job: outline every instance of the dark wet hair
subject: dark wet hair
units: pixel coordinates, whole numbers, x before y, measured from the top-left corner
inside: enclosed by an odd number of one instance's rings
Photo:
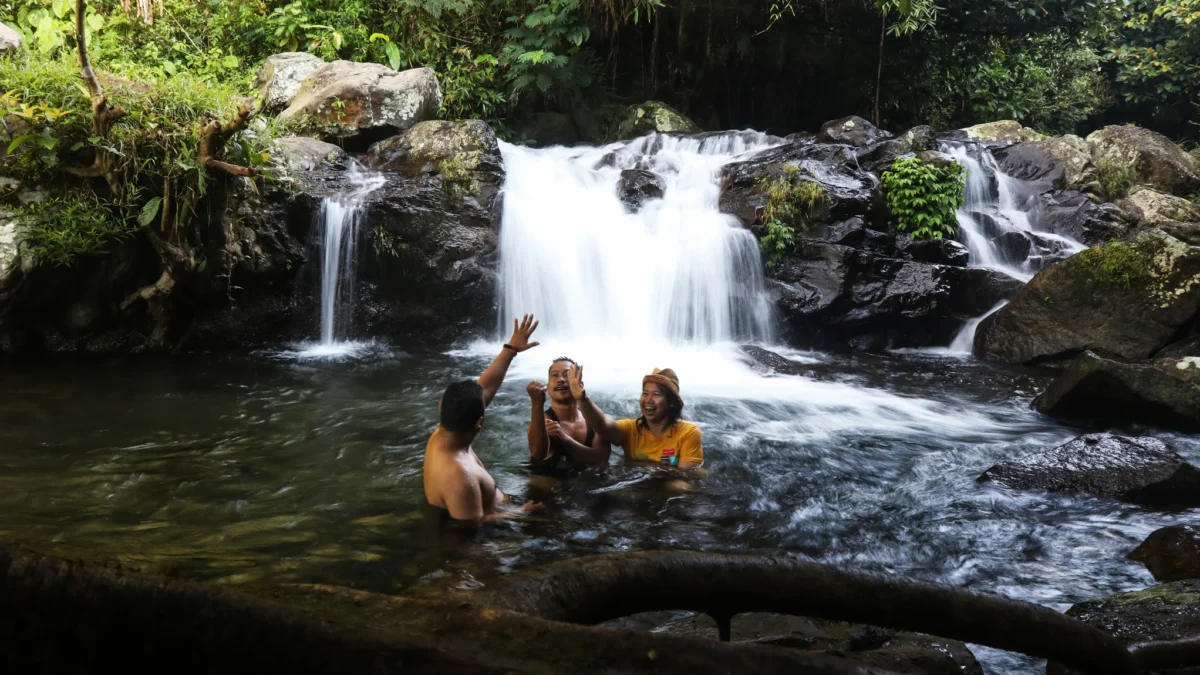
[[[569,357],[564,356],[553,359],[550,365],[551,369],[555,363],[562,362],[570,362],[573,366],[578,367],[578,363]]]
[[[654,384],[667,400],[668,408],[668,416],[667,426],[671,426],[682,419],[682,415],[683,403],[681,398],[677,396],[670,390],[660,384]],[[637,419],[637,425],[646,426],[646,420],[644,414]]]
[[[471,431],[480,418],[484,417],[483,389],[476,380],[465,379],[450,384],[446,389],[443,395],[441,404],[440,423],[442,427],[451,432],[459,433]]]

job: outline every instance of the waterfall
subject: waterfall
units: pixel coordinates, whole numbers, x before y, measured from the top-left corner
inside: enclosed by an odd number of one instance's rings
[[[323,199],[317,217],[319,231],[321,258],[320,341],[303,352],[304,356],[323,356],[343,354],[355,345],[348,341],[348,332],[354,301],[359,231],[364,212],[365,197],[387,181],[383,176],[365,171],[356,163],[352,162],[346,174],[350,184],[346,189]]]
[[[529,311],[539,316],[546,338],[614,344],[706,345],[731,341],[768,341],[771,337],[771,308],[766,294],[757,239],[733,217],[718,211],[721,167],[740,155],[771,147],[781,140],[754,131],[683,138],[653,134],[628,142],[595,147],[532,149],[501,143],[506,172],[500,248],[501,326],[510,326],[513,318]],[[629,213],[618,195],[618,182],[624,169],[640,169],[654,173],[664,183],[663,197],[646,202],[636,213]]]
[[[967,175],[964,204],[957,212],[960,238],[970,251],[969,265],[997,270],[1022,281],[1027,281],[1051,260],[1068,256],[1084,249],[1083,245],[1067,237],[1040,230],[1040,205],[1037,197],[1024,182],[1002,172],[991,152],[981,149],[974,150],[965,144],[945,144],[942,149],[966,169]]]

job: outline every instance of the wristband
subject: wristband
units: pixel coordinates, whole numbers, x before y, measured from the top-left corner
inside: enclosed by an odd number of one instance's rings
[[[507,343],[503,345],[504,350],[505,349],[511,350],[514,355],[518,354],[519,352],[517,349],[510,344]]]

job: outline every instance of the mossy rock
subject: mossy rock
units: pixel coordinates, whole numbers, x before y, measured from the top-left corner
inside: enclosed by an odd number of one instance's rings
[[[1133,185],[1144,185],[1177,196],[1189,196],[1200,188],[1197,160],[1168,138],[1155,132],[1132,125],[1113,125],[1099,130],[1086,137],[1094,161],[1099,168],[1110,167],[1108,171],[1127,170]],[[1122,196],[1109,194],[1110,199]]]
[[[1103,598],[1076,603],[1066,614],[1116,637],[1128,645],[1150,641],[1172,641],[1200,635],[1200,580],[1189,580],[1169,583],[1140,590],[1115,594]],[[1051,662],[1047,667],[1047,675],[1076,675],[1077,671]]]
[[[1040,141],[1046,139],[1046,136],[1032,129],[1025,127],[1015,120],[1002,120],[993,122],[985,123],[962,129],[970,140],[989,143],[1001,143],[1012,144],[1023,142]]]
[[[613,140],[630,139],[653,132],[665,134],[671,133],[688,134],[700,133],[702,129],[694,122],[678,111],[664,103],[656,101],[648,101],[641,104],[630,106],[619,118]]]
[[[1160,228],[1172,227],[1185,223],[1200,223],[1200,205],[1185,199],[1145,187],[1138,187],[1128,197],[1128,202],[1140,209],[1145,226]]]

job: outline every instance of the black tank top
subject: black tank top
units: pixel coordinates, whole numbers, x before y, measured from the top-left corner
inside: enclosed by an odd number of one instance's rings
[[[595,433],[590,424],[587,424],[586,431],[586,437],[583,445],[590,448],[594,439]],[[555,422],[559,422],[560,421],[555,411],[551,408],[545,410],[545,415]]]

